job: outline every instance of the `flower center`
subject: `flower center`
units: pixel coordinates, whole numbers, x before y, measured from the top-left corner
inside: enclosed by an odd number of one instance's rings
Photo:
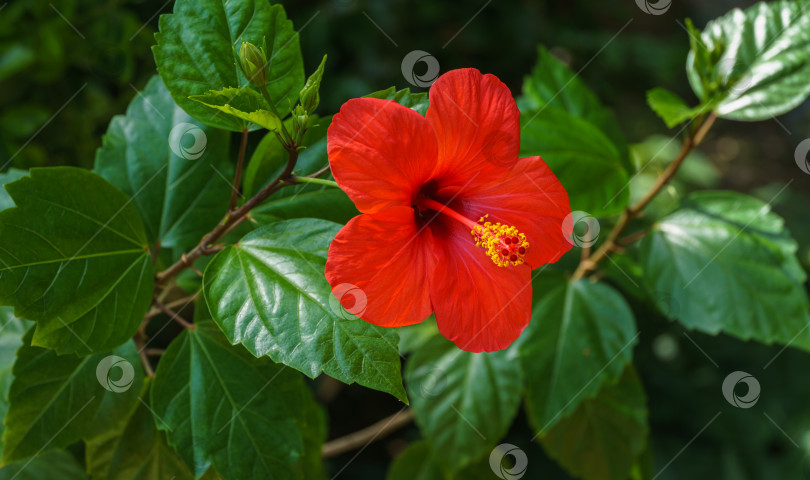
[[[529,243],[524,234],[519,232],[516,227],[499,223],[487,222],[488,214],[479,218],[478,222],[474,222],[445,205],[431,199],[421,197],[415,202],[418,207],[432,210],[445,215],[461,223],[470,229],[475,245],[483,249],[485,253],[496,265],[501,267],[510,265],[515,266],[522,264],[529,247]]]

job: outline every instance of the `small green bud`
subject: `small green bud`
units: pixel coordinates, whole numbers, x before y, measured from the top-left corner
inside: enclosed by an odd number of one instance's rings
[[[251,43],[243,41],[240,48],[238,58],[238,63],[242,72],[252,85],[256,87],[263,87],[269,82],[269,72],[268,63],[264,48],[259,48]]]
[[[299,100],[302,107],[309,113],[313,112],[317,107],[320,101],[319,94],[319,90],[323,74],[326,58],[325,54],[317,70],[309,77],[299,94]]]

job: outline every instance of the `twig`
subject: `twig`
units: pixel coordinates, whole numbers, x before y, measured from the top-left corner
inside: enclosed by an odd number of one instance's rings
[[[236,171],[235,171],[228,211],[230,212],[235,208],[241,187],[241,178],[246,152],[248,136],[249,131],[246,129],[242,129],[240,148],[237,159]]]
[[[325,173],[329,172],[330,170],[330,165],[328,162],[326,166],[311,174],[307,175],[306,176],[306,177],[311,178],[315,178],[319,177]]]
[[[284,183],[307,183],[323,185],[337,188],[339,186],[335,181],[307,176],[290,176]]]
[[[135,345],[138,350],[142,365],[146,373],[150,378],[154,378],[155,374],[149,359],[147,355],[146,349],[144,349],[144,344],[143,339],[136,335],[133,339]]]
[[[679,153],[643,198],[626,209],[604,243],[592,255],[582,260],[572,276],[573,280],[581,279],[590,271],[594,269],[608,254],[616,248],[618,238],[631,221],[636,218],[661,190],[674,176],[681,165],[690,152],[701,143],[708,131],[716,121],[716,115],[713,111],[685,141]]]
[[[381,439],[396,430],[408,424],[413,421],[414,415],[412,409],[406,409],[400,411],[365,428],[347,435],[330,441],[324,444],[322,450],[321,458],[330,458],[363,446],[373,441]]]
[[[145,352],[147,356],[160,356],[164,354],[165,353],[165,349],[155,348],[147,348],[146,347]]]
[[[210,246],[222,238],[236,223],[241,221],[249,212],[281,188],[290,183],[284,182],[290,177],[298,157],[297,146],[287,147],[289,154],[288,164],[278,177],[238,208],[230,213],[210,232],[206,235],[196,247],[184,255],[173,265],[156,275],[157,283],[163,283],[168,279],[173,277],[194,263],[199,257],[210,254],[213,250]]]
[[[168,303],[163,303],[168,309],[173,310],[178,307],[184,307],[188,304],[193,302],[199,297],[199,291],[197,293],[178,299]],[[158,308],[153,308],[146,314],[146,318],[149,319],[164,312]]]
[[[648,230],[641,230],[636,232],[635,232],[624,237],[620,239],[616,242],[619,247],[623,247],[631,244],[642,238],[648,234]]]
[[[152,303],[160,310],[164,313],[169,316],[175,321],[187,329],[193,329],[196,327],[191,323],[182,318],[182,317],[161,303],[157,301]]]

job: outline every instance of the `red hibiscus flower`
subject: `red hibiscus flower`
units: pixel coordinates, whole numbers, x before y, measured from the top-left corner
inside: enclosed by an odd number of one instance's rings
[[[477,69],[459,69],[440,76],[429,91],[430,105],[425,118],[415,111],[391,101],[368,98],[352,99],[344,104],[327,131],[328,154],[334,178],[362,213],[350,221],[337,235],[330,247],[325,273],[335,295],[349,311],[377,326],[396,327],[420,323],[434,311],[440,333],[464,350],[475,352],[505,349],[518,337],[531,318],[531,270],[559,259],[571,246],[563,234],[562,221],[571,212],[567,193],[541,157],[518,158],[520,139],[519,112],[508,88],[493,75],[482,75]],[[357,306],[358,290],[346,295],[348,288],[360,290],[362,298]]]

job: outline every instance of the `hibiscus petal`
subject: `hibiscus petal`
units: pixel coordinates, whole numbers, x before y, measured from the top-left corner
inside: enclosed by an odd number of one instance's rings
[[[352,219],[337,235],[330,246],[326,265],[325,274],[334,294],[348,311],[373,324],[388,327],[404,326],[421,322],[431,314],[432,309],[428,291],[428,279],[434,269],[435,261],[432,236],[429,229],[424,229],[420,232],[414,220],[414,211],[408,207],[392,207],[373,214],[363,214]]]
[[[448,237],[437,243],[442,263],[435,270],[430,283],[430,295],[440,333],[463,350],[474,352],[503,350],[517,339],[530,320],[532,296],[530,268],[526,265],[498,267],[485,255],[483,250],[475,246],[468,230],[460,225],[453,225]]]
[[[482,75],[477,69],[468,68],[450,71],[439,77],[429,91],[430,104],[426,117],[435,130],[439,146],[439,174],[446,181],[462,185],[471,174],[483,179],[499,176],[502,169],[509,167],[517,161],[520,143],[519,111],[508,87],[492,74]]]
[[[437,148],[435,135],[425,118],[415,111],[391,101],[371,98],[350,99],[334,117],[327,133],[327,150],[332,172],[337,182],[353,201],[358,209],[365,213],[373,213],[392,205],[410,206],[415,192],[431,174],[436,164]]]
[[[544,264],[555,262],[573,246],[563,233],[563,221],[571,212],[568,194],[562,185],[544,161],[539,157],[521,158],[503,177],[460,193],[457,207],[460,212],[472,219],[476,220],[485,214],[489,214],[488,221],[516,226],[518,230],[526,235],[530,246],[524,261],[534,269]]]

